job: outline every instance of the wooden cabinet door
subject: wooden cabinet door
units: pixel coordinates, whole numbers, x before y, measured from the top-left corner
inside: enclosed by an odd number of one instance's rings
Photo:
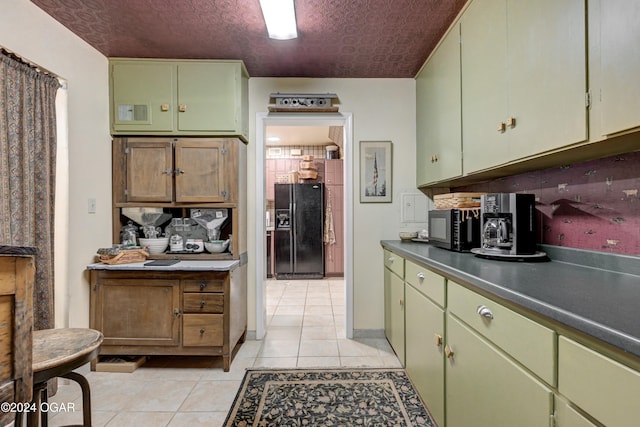
[[[508,26],[508,115],[516,120],[514,126],[504,133],[509,136],[509,160],[514,160],[587,140],[586,74],[586,13],[584,0],[539,0],[532,2],[517,0],[508,0],[507,6]],[[629,20],[629,28],[635,28],[636,41],[640,35],[640,31]],[[624,25],[616,21],[616,26]],[[640,90],[636,90],[636,95],[640,95]],[[640,58],[635,61],[640,65]],[[635,70],[635,77],[640,67]],[[640,107],[640,100],[635,103]]]
[[[622,0],[602,0],[600,8],[600,62],[601,74],[599,84],[601,90],[594,89],[592,96],[601,98],[602,116],[602,135],[608,135],[623,131],[640,126],[640,86],[637,82],[640,71],[640,25],[640,3],[636,1]]]
[[[174,129],[175,80],[176,66],[170,63],[132,62],[114,62],[111,66],[111,107],[112,129],[121,133],[128,131],[141,132],[166,132]]]
[[[205,131],[228,132],[233,133],[239,130],[239,116],[238,112],[240,95],[237,89],[239,85],[238,79],[240,64],[226,63],[196,62],[192,63],[179,63],[177,75],[178,87],[178,131]]]
[[[325,172],[325,200],[331,203],[332,220],[335,239],[335,243],[331,244],[325,244],[325,274],[337,276],[344,274],[344,210],[343,206],[344,202],[343,183],[343,160],[324,160]]]
[[[462,139],[464,144],[463,159],[463,169],[465,173],[477,171],[504,163],[509,160],[509,150],[506,135],[498,131],[498,126],[507,119],[507,46],[506,39],[507,29],[506,6],[505,0],[474,0],[461,19],[462,105]]]
[[[406,302],[405,306],[406,370],[413,383],[438,425],[444,426],[445,409],[444,392],[445,382],[444,365],[444,310],[439,307],[411,286],[406,284],[405,291]]]
[[[130,202],[144,201],[149,202],[170,202],[173,198],[173,153],[171,141],[157,141],[140,139],[133,141],[127,141],[125,149],[126,157],[126,200]]]
[[[452,316],[447,316],[447,345],[454,353],[446,360],[446,417],[447,427],[493,427],[497,425],[504,426],[533,427],[547,426],[553,411],[553,394],[551,390],[489,343]]]
[[[164,279],[99,279],[92,290],[92,317],[91,327],[102,332],[104,336],[103,346],[178,346],[180,342],[180,280]]]
[[[182,139],[175,142],[175,165],[176,169],[175,178],[176,191],[175,198],[176,202],[225,202],[228,197],[227,183],[225,171],[225,140],[194,140]]]
[[[441,44],[416,79],[417,137],[417,163],[416,167],[417,177],[417,186],[456,177],[462,175],[462,140],[460,58],[460,41],[459,26],[456,26],[446,35]]]
[[[276,181],[276,159],[267,159],[265,163],[265,199],[268,201],[273,201],[275,197],[275,189],[274,185]]]
[[[385,333],[389,342],[396,354],[402,365],[405,366],[405,326],[404,300],[405,300],[403,279],[392,273],[389,269],[385,268],[385,278],[384,282],[385,292]]]

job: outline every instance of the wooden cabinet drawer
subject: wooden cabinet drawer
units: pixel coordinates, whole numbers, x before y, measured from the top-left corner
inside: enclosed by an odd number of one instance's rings
[[[196,279],[187,279],[183,280],[183,288],[184,292],[224,292],[224,276],[219,277]]]
[[[405,263],[405,281],[407,282],[420,292],[431,299],[443,308],[445,304],[445,278],[425,268],[410,261],[406,260]]]
[[[223,346],[223,314],[185,314],[183,321],[183,346]]]
[[[640,405],[638,405],[638,396],[640,396],[640,373],[567,338],[561,336],[559,339],[558,386],[560,393],[606,426],[626,427],[637,426],[640,418]]]
[[[224,294],[220,293],[212,294],[214,293],[185,293],[183,301],[183,311],[186,313],[224,313]]]
[[[449,311],[459,318],[517,360],[549,384],[556,385],[555,359],[556,355],[556,332],[537,323],[493,301],[475,293],[450,280],[447,287]]]
[[[384,249],[384,265],[393,272],[400,277],[404,279],[404,258],[394,253]]]

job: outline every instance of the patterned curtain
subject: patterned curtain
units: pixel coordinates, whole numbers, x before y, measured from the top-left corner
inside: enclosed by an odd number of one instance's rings
[[[54,328],[54,206],[56,143],[56,122],[55,99],[59,83],[57,78],[39,71],[9,53],[0,50],[0,244],[37,247],[36,266],[36,280],[34,288],[34,329]]]

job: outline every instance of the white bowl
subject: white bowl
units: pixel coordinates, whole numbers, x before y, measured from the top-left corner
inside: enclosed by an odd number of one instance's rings
[[[417,237],[419,233],[415,232],[400,232],[399,235],[400,239],[403,240],[410,240]]]
[[[210,241],[204,242],[205,247],[208,252],[213,253],[219,253],[223,252],[227,249],[228,243],[228,241],[220,240],[213,240],[215,241]]]
[[[138,238],[138,244],[149,251],[150,254],[161,254],[167,249],[169,242],[169,237],[163,237],[159,238]]]

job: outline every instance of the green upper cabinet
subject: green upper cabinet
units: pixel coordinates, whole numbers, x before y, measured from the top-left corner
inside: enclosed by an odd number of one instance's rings
[[[586,9],[584,0],[542,0],[534,2],[525,2],[517,0],[474,0],[461,18],[462,110],[463,169],[465,173],[476,172],[587,140],[586,69]]]
[[[459,26],[455,25],[444,38],[435,52],[420,72],[416,78],[417,138],[417,187],[431,183],[460,176],[462,172],[461,91],[460,78],[460,41]]]
[[[590,64],[594,71],[590,75],[592,87],[592,95],[594,104],[600,103],[600,115],[594,119],[601,119],[601,135],[611,135],[629,130],[640,126],[640,85],[637,80],[640,75],[640,29],[640,2],[625,0],[595,0],[590,2],[589,13],[592,18],[591,25],[599,27],[599,32],[590,31],[590,44],[597,49],[591,56],[598,62]]]
[[[497,131],[497,126],[507,118],[507,110],[506,30],[506,0],[474,0],[461,19],[462,97],[462,136],[464,143],[463,163],[465,172],[481,170],[499,164],[505,163],[509,158],[506,139]]]
[[[110,87],[111,99],[111,121],[113,133],[142,132],[171,132],[175,127],[175,115],[173,111],[175,106],[177,68],[172,64],[165,62],[112,62]]]
[[[247,138],[248,132],[248,75],[241,61],[179,61],[165,60],[111,59],[110,63],[111,71],[111,121],[113,134],[193,135],[207,135],[211,136],[232,135]]]

